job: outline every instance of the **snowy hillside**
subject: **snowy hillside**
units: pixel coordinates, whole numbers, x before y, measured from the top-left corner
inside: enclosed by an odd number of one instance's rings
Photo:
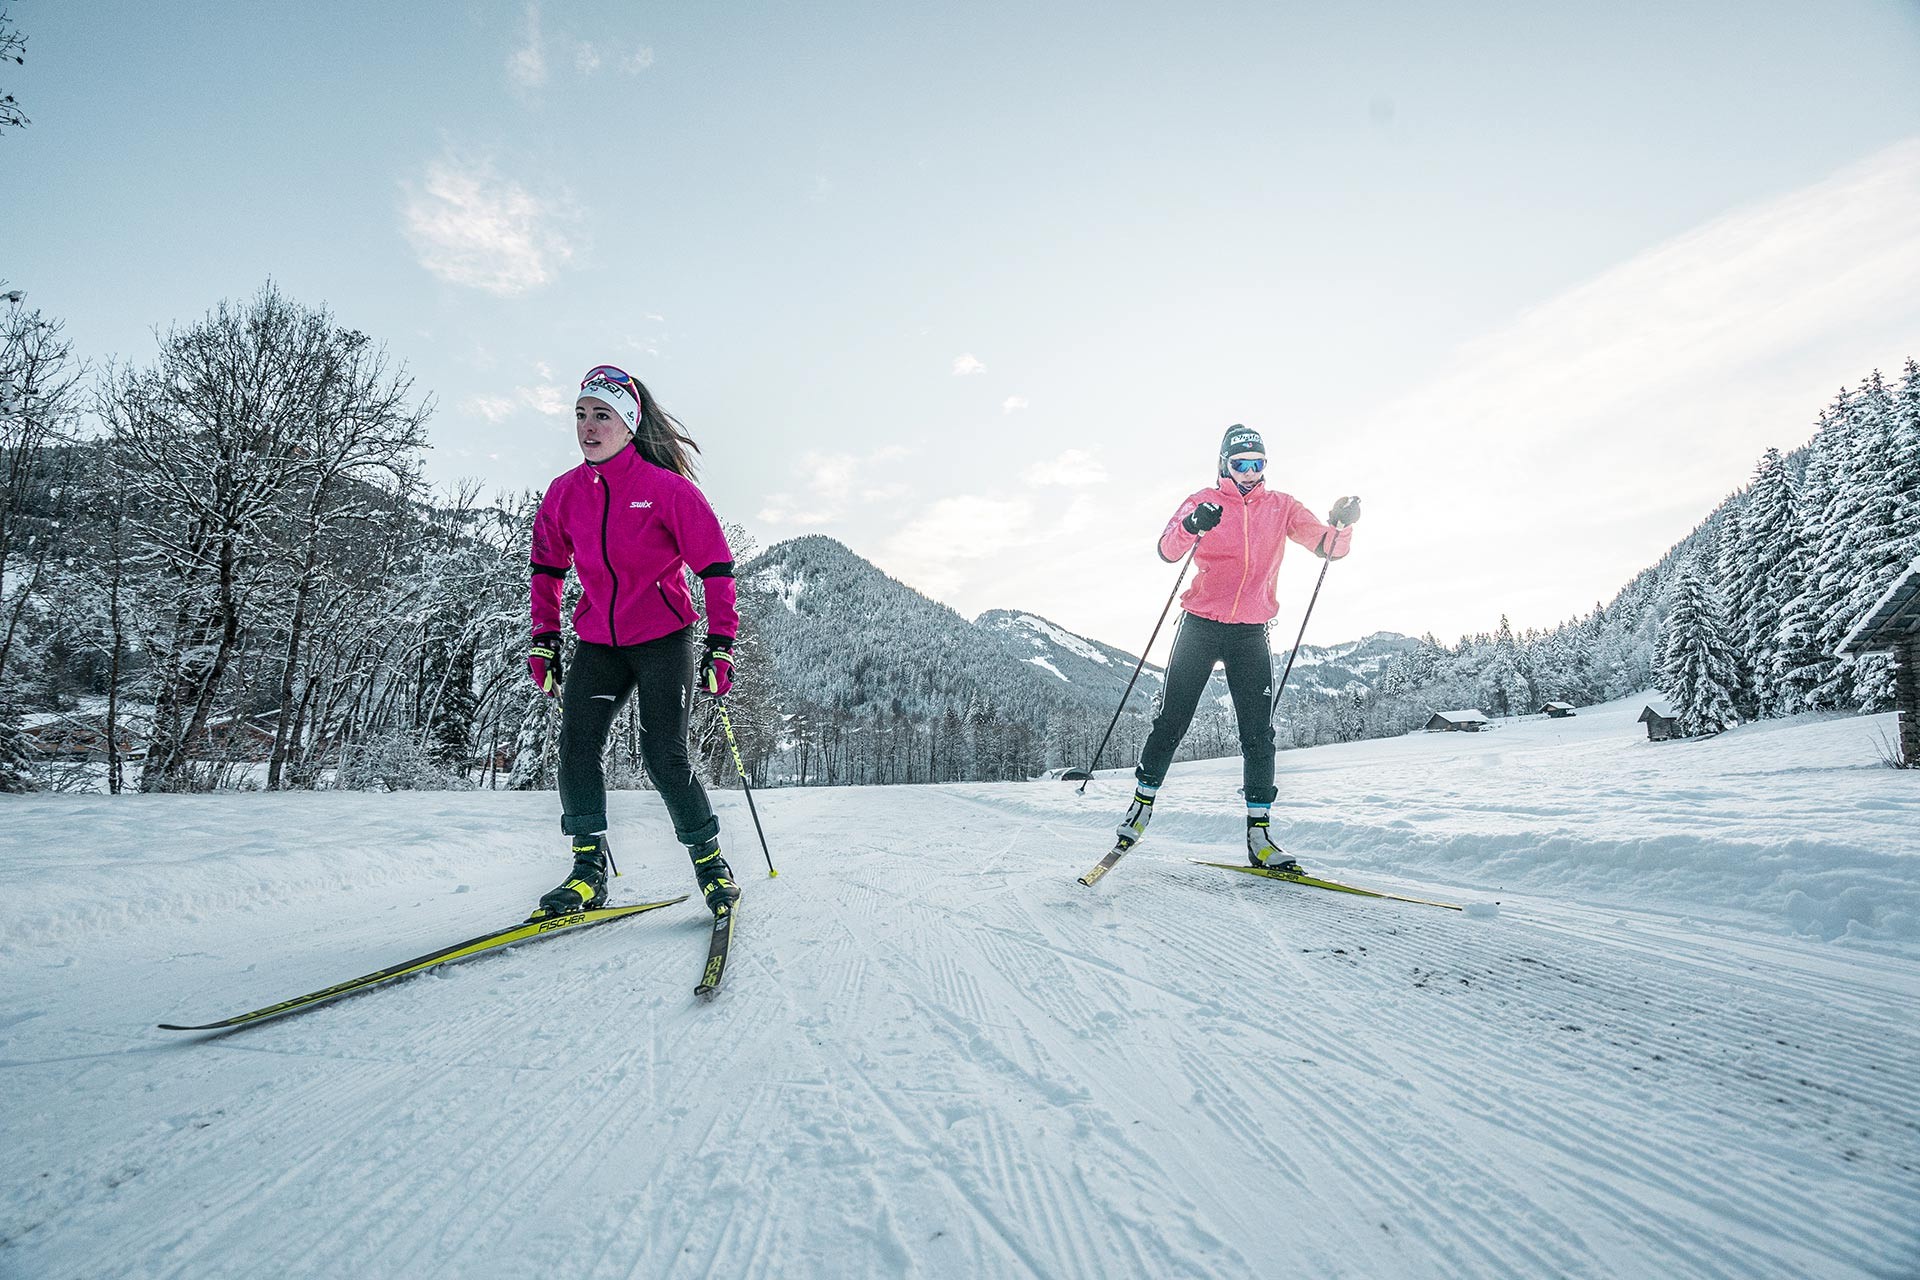
[[[997,639],[1017,660],[1045,670],[1063,683],[1090,694],[1095,701],[1110,710],[1125,692],[1140,656],[1081,636],[1036,615],[1019,611],[991,610],[974,619],[974,625]],[[1164,679],[1162,668],[1150,662],[1141,669],[1129,701],[1135,710],[1147,715]]]
[[[1072,636],[1091,651],[1125,657],[1127,668],[1116,681],[1096,664],[1075,657],[1076,671],[1094,670],[1094,678],[1078,684],[1054,665],[1031,663],[1032,654],[1004,643],[999,629],[983,628],[893,578],[834,539],[813,535],[779,543],[742,568],[742,580],[779,604],[751,620],[768,641],[784,702],[800,699],[849,708],[898,706],[931,719],[981,700],[1068,707],[1088,713],[1110,713],[1135,658]]]
[[[358,974],[514,919],[560,871],[553,796],[503,793],[0,798],[0,1135],[11,1155],[0,1189],[0,1273],[9,1276],[1454,1276],[1867,1277],[1920,1273],[1920,775],[1878,768],[1873,739],[1892,717],[1771,721],[1707,741],[1649,745],[1624,701],[1558,720],[1282,753],[1277,827],[1311,869],[1358,882],[1499,909],[1489,915],[1368,901],[1192,866],[1188,858],[1236,856],[1238,763],[1176,765],[1144,843],[1094,890],[1073,881],[1103,851],[1126,791],[1118,773],[1088,787],[1033,783],[772,791],[757,796],[783,875],[764,878],[738,793],[718,798],[746,896],[728,985],[710,1006],[691,1000],[707,927],[692,904],[481,959],[227,1037],[166,1034],[154,1022],[216,1018]],[[615,796],[622,898],[682,893],[690,877],[651,794]]]
[[[1356,641],[1327,646],[1303,644],[1289,676],[1289,692],[1326,695],[1369,691],[1375,686],[1391,661],[1418,648],[1419,640],[1392,632],[1376,632]],[[1276,672],[1286,666],[1288,650],[1280,647],[1274,658]]]

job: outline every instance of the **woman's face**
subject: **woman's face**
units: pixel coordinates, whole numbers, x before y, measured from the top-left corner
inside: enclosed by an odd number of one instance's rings
[[[577,440],[586,462],[603,463],[618,453],[632,438],[632,433],[621,416],[605,402],[593,397],[581,397],[576,404],[576,428]]]

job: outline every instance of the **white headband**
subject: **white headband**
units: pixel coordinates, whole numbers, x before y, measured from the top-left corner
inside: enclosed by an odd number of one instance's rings
[[[595,374],[582,384],[578,398],[592,397],[604,401],[618,412],[631,430],[637,434],[640,406],[635,396],[627,387],[602,374]]]

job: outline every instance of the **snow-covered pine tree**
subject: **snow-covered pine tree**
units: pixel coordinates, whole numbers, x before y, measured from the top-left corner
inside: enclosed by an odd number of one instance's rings
[[[1667,616],[1661,631],[1659,687],[1672,703],[1684,734],[1694,735],[1718,732],[1739,720],[1732,693],[1736,678],[1732,648],[1727,637],[1724,604],[1716,587],[1689,556],[1681,561],[1669,587]]]
[[[1904,531],[1905,541],[1899,552],[1907,563],[1920,556],[1920,363],[1910,357],[1905,363],[1902,384],[1894,394],[1890,429],[1889,480],[1898,500],[1895,522],[1896,530]]]
[[[1794,504],[1792,552],[1784,567],[1782,616],[1774,656],[1774,694],[1776,711],[1783,714],[1836,706],[1822,699],[1837,660],[1820,648],[1821,625],[1827,606],[1820,587],[1822,550],[1830,541],[1826,514],[1832,502],[1838,433],[1830,411],[1822,410],[1817,431],[1807,449],[1807,467]]]
[[[1830,648],[1837,647],[1844,635],[1912,560],[1905,552],[1913,533],[1899,524],[1903,496],[1895,490],[1896,412],[1895,396],[1877,369],[1862,387],[1857,399],[1847,458],[1850,483],[1856,497],[1852,521],[1843,538],[1846,576],[1834,610],[1828,617],[1821,638]],[[1850,660],[1854,702],[1861,710],[1878,710],[1892,705],[1894,672],[1889,655],[1873,654]]]
[[[1758,716],[1757,680],[1746,656],[1745,636],[1740,627],[1741,616],[1737,606],[1741,580],[1741,551],[1751,494],[1744,491],[1729,496],[1723,503],[1714,554],[1712,578],[1727,608],[1728,637],[1734,661],[1735,681],[1732,691],[1735,707],[1742,720]]]
[[[35,777],[25,737],[18,715],[8,707],[0,706],[0,794],[30,792],[38,789],[39,784]]]
[[[1789,597],[1789,568],[1798,555],[1793,483],[1778,449],[1769,448],[1759,461],[1746,498],[1737,541],[1736,576],[1729,588],[1731,637],[1740,650],[1752,701],[1742,712],[1755,716],[1780,714],[1781,700],[1774,663],[1779,650],[1782,612]]]

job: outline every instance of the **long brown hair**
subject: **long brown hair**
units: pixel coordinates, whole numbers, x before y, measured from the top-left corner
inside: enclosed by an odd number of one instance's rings
[[[664,410],[652,394],[639,379],[633,378],[629,384],[637,396],[641,409],[640,422],[634,434],[634,444],[640,455],[652,464],[677,473],[689,480],[696,479],[693,455],[701,452],[699,446],[675,417]]]

